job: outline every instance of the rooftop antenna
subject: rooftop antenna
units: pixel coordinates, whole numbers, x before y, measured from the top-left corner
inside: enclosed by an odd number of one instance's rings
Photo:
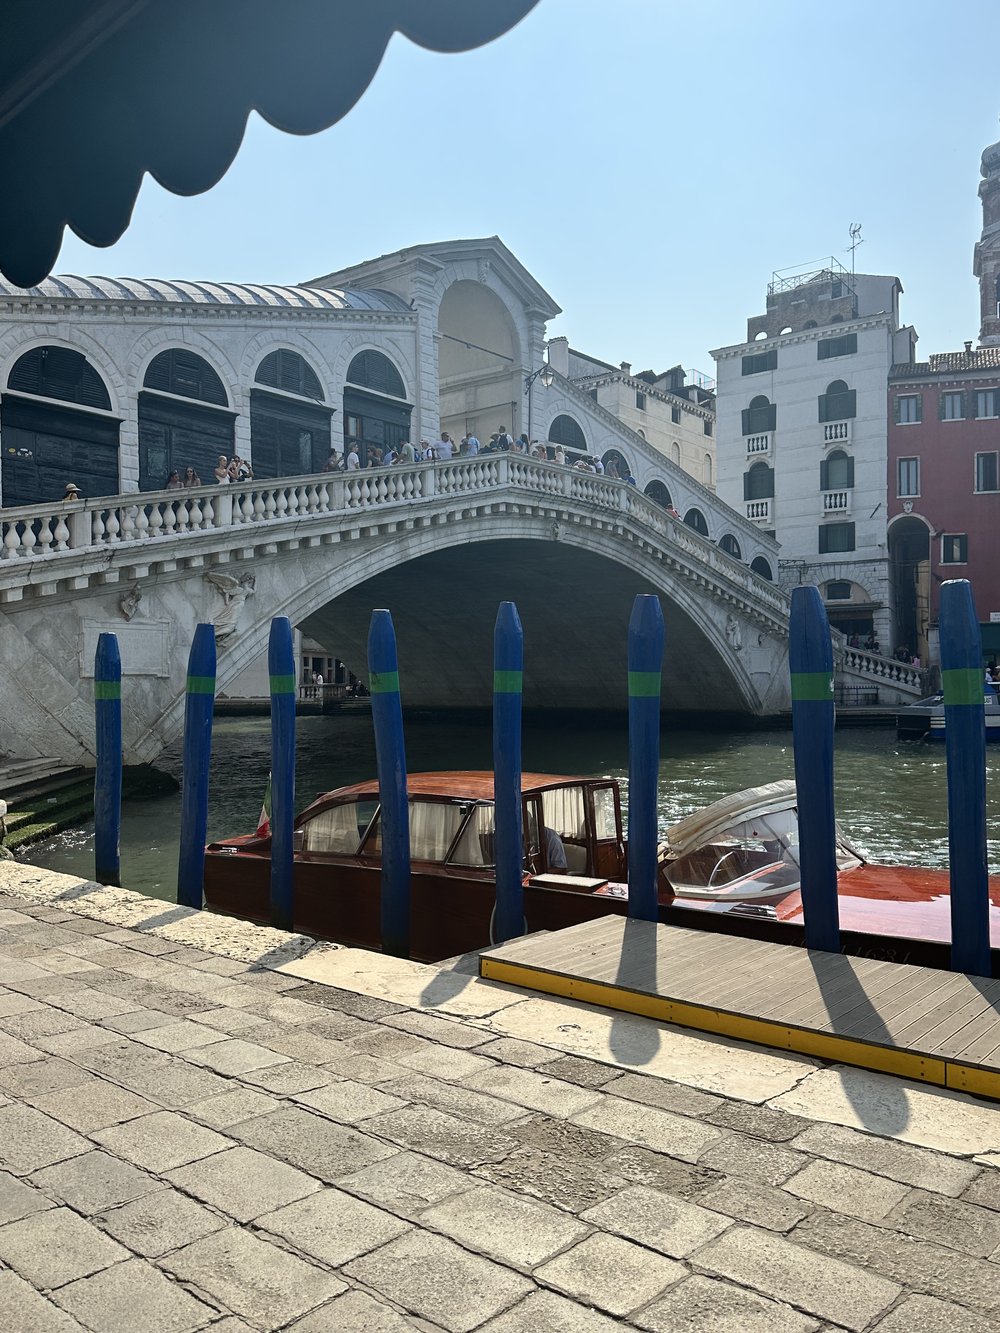
[[[851,274],[853,279],[855,273],[855,262],[856,250],[860,244],[865,243],[861,237],[862,223],[852,223],[849,227],[849,231],[851,242],[849,249],[851,254],[852,262]]]

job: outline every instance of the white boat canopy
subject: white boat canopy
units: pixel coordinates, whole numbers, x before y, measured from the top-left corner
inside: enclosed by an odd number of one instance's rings
[[[783,780],[734,793],[694,812],[670,827],[667,834],[670,856],[679,858],[737,825],[795,806],[797,797],[795,780]]]

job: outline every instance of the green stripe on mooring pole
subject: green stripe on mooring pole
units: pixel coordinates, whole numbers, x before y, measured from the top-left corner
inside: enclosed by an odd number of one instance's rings
[[[181,819],[177,899],[180,905],[201,909],[203,903],[204,866],[208,808],[208,794],[216,669],[215,628],[210,622],[197,625],[189,656],[184,731]]]
[[[495,888],[496,898],[493,942],[501,943],[524,934],[523,839],[521,784],[521,743],[523,664],[523,631],[515,604],[506,600],[499,605],[494,631],[493,756],[494,763],[495,859]],[[540,828],[538,835],[540,846],[544,835]]]
[[[951,928],[951,967],[957,971],[990,978],[991,963],[986,818],[985,688],[980,630],[969,580],[948,580],[940,588],[939,629],[944,701],[948,807]]]
[[[121,670],[120,650],[115,633],[100,633],[95,660],[95,699],[96,755],[94,801],[95,843],[95,879],[102,885],[120,886],[120,837],[122,769]]]
[[[629,742],[628,839],[628,916],[649,921],[658,920],[657,865],[658,830],[657,811],[661,680],[664,649],[664,623],[660,601],[655,595],[640,594],[635,597],[628,630]]]
[[[380,806],[381,856],[381,946],[383,954],[404,958],[410,955],[411,888],[408,794],[396,640],[391,614],[387,609],[377,609],[372,612],[367,648]]]
[[[819,590],[813,586],[799,586],[792,590],[789,633],[789,663],[791,683],[794,763],[798,813],[801,894],[806,947],[839,953],[840,941],[833,772],[835,710],[833,688],[833,659],[829,625]]]
[[[295,780],[296,682],[292,627],[287,617],[276,617],[271,620],[268,650],[268,665],[270,682],[271,732],[271,818],[270,922],[275,928],[287,931],[293,930],[294,906],[294,874],[293,829],[295,809]]]

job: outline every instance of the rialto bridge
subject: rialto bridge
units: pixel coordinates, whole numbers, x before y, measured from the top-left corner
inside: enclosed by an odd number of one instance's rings
[[[396,625],[406,706],[487,707],[491,699],[491,638],[497,603],[506,598],[517,602],[525,632],[525,706],[551,709],[620,708],[626,703],[626,625],[635,592],[656,592],[663,602],[667,632],[663,703],[667,708],[763,716],[787,708],[787,596],[747,563],[775,556],[763,535],[738,560],[630,484],[507,453],[448,462],[282,479],[278,483],[212,486],[0,511],[0,754],[87,763],[93,758],[93,658],[99,632],[115,630],[121,646],[126,761],[148,762],[179,735],[183,719],[187,654],[196,623],[216,623],[219,691],[265,651],[271,617],[283,613],[362,675],[371,607],[389,606]],[[877,659],[854,653],[846,669],[857,680],[872,680],[889,668]],[[895,684],[911,698],[917,685],[896,664]],[[719,519],[733,514],[713,498]]]

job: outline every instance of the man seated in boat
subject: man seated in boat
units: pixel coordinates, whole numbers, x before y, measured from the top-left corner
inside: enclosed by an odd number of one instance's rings
[[[568,873],[568,865],[565,847],[559,835],[552,829],[547,826],[542,827],[542,837],[545,850],[545,857],[548,873]]]

